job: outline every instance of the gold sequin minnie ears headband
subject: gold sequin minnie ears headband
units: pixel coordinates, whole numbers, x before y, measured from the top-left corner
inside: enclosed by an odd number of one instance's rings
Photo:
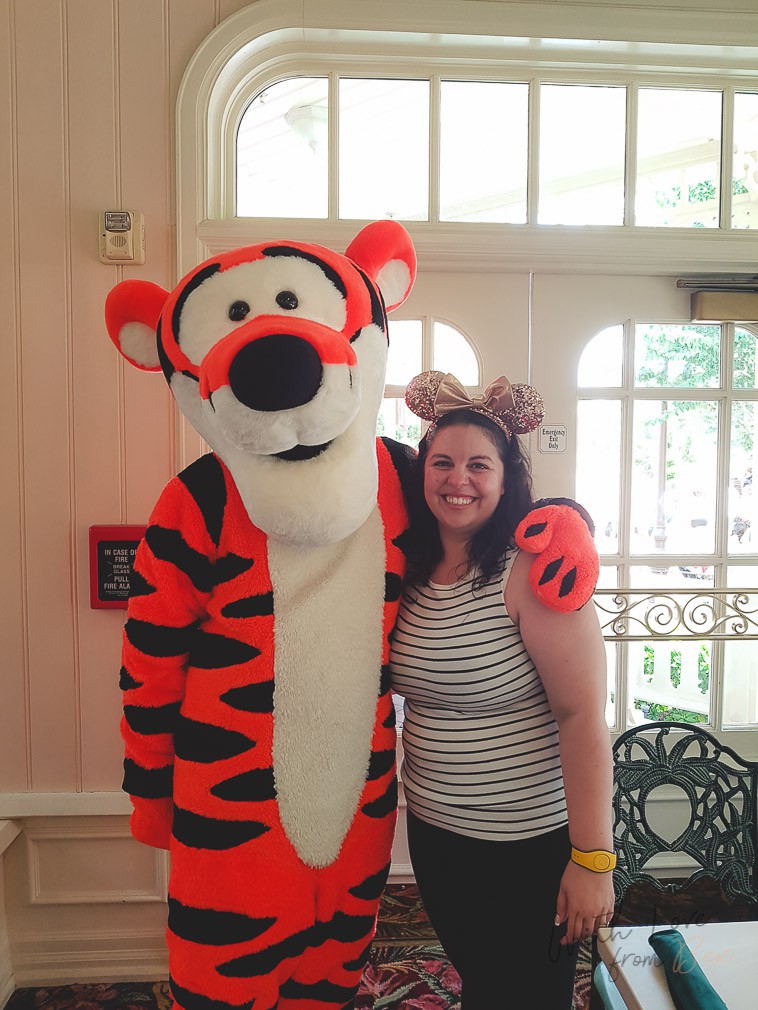
[[[481,397],[471,397],[465,388],[454,375],[431,370],[416,375],[408,384],[405,399],[410,410],[417,416],[433,422],[432,427],[444,414],[461,409],[469,409],[488,417],[501,427],[508,437],[514,434],[525,434],[535,429],[544,418],[544,406],[542,398],[534,387],[521,383],[511,384],[505,376],[500,376],[486,387]]]

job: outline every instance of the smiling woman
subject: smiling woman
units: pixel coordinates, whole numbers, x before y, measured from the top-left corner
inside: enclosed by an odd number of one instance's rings
[[[512,385],[502,376],[488,386],[483,397],[471,400],[454,376],[428,371],[409,383],[408,406],[433,424],[421,442],[412,487],[408,585],[402,599],[389,656],[393,690],[405,698],[402,777],[406,796],[409,851],[414,872],[430,920],[462,981],[462,1010],[485,1010],[502,999],[503,952],[530,977],[536,1005],[566,1010],[571,1004],[578,943],[612,916],[613,888],[609,872],[614,866],[610,820],[611,759],[604,717],[605,663],[599,624],[593,607],[559,615],[539,602],[529,582],[529,556],[516,550],[520,522],[532,507],[531,474],[517,434],[534,428],[543,419],[542,399],[533,387]],[[491,907],[519,910],[492,923]]]

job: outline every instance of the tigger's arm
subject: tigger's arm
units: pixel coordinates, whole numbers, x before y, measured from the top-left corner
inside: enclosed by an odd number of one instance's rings
[[[597,584],[599,573],[599,558],[594,539],[594,524],[588,512],[578,502],[568,498],[545,498],[535,502],[515,531],[516,544],[522,549],[536,555],[530,568],[529,581],[535,595],[543,604],[556,611],[568,612],[579,609],[590,600]]]
[[[208,593],[192,582],[210,564],[203,541],[204,525],[197,514],[197,506],[180,479],[176,478],[166,486],[151,516],[150,524],[137,553],[123,642],[121,677],[124,706],[121,728],[125,744],[124,778],[123,787],[132,799],[133,811],[130,824],[133,836],[146,844],[168,849],[173,817],[172,793],[174,753],[174,729],[184,695],[187,662],[197,625],[205,611]]]

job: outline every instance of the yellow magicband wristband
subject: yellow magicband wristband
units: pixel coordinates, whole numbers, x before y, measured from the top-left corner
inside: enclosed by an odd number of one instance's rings
[[[594,872],[601,873],[612,871],[616,865],[616,855],[612,852],[605,850],[598,850],[586,851],[580,850],[572,846],[571,855],[572,861]]]

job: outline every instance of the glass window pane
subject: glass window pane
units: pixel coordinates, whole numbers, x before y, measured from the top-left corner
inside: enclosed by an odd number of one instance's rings
[[[341,79],[339,87],[339,218],[428,220],[429,133],[429,81]]]
[[[528,107],[528,84],[444,81],[441,85],[440,220],[521,223],[526,222]]]
[[[643,324],[635,326],[635,385],[643,387],[715,388],[720,383],[720,340],[721,330],[719,326],[679,325],[671,324]]]
[[[410,411],[402,397],[383,398],[378,418],[376,430],[377,436],[387,436],[417,448],[421,435],[422,420]]]
[[[732,196],[732,227],[744,229],[749,228],[758,228],[758,93],[736,93],[734,101],[734,142]]]
[[[699,555],[712,553],[715,548],[715,500],[718,417],[718,405],[711,401],[693,401],[658,400],[637,402],[634,407],[631,495],[631,549],[633,553],[669,553]]]
[[[326,218],[328,213],[328,78],[291,78],[272,85],[256,96],[243,115],[238,132],[236,150],[237,192],[236,214],[240,216]]]
[[[577,421],[577,452],[576,489],[577,499],[586,507],[593,519],[596,529],[595,540],[600,554],[618,553],[619,547],[621,445],[621,402],[611,400],[582,400],[578,402]]]
[[[723,707],[723,724],[730,727],[758,723],[758,644],[754,641],[742,641],[737,636],[724,642]],[[726,598],[726,611],[738,628],[745,627],[749,634],[755,634],[758,617],[758,567],[753,565],[743,566],[734,565],[727,568],[727,584],[729,588],[740,591]]]
[[[735,388],[744,389],[756,389],[756,333],[736,326],[734,344],[734,375],[733,384]]]
[[[643,720],[664,721],[707,722],[709,713],[712,653],[713,642],[696,639],[687,641],[665,638],[639,642],[629,642],[629,703],[631,708],[641,714]]]
[[[389,345],[385,384],[405,386],[416,375],[422,371],[422,335],[423,329],[421,320],[406,320],[390,319],[389,324]]]
[[[636,225],[674,227],[718,227],[721,119],[721,93],[714,91],[643,88],[639,91],[635,221]]]
[[[433,369],[454,374],[464,386],[479,386],[481,381],[479,365],[476,354],[468,340],[458,329],[444,322],[435,321],[433,328]]]
[[[604,328],[589,341],[581,355],[578,371],[578,387],[617,387],[622,385],[623,346],[624,332],[622,324]]]
[[[723,699],[722,723],[726,727],[734,727],[747,724],[754,725],[758,722],[758,649],[756,641],[742,641],[737,640],[724,642],[724,665],[722,691]],[[753,606],[758,605],[758,601],[753,598]]]
[[[690,563],[679,565],[670,565],[663,559],[662,565],[644,566],[635,565],[630,567],[630,587],[634,589],[659,590],[664,593],[673,589],[687,589],[697,592],[714,587],[714,570],[713,566]]]
[[[540,87],[539,196],[538,223],[543,224],[588,225],[592,224],[623,225],[626,107],[626,89],[621,86],[550,85]]]
[[[606,641],[605,646],[607,673],[607,693],[605,715],[607,725],[612,726],[616,724],[617,694],[617,672],[619,664],[620,646],[618,642]]]
[[[728,549],[730,554],[753,554],[758,552],[758,516],[756,508],[758,497],[753,487],[753,477],[756,467],[756,447],[758,443],[758,404],[754,401],[734,401],[732,405],[729,474],[730,478],[729,497],[729,526]]]

